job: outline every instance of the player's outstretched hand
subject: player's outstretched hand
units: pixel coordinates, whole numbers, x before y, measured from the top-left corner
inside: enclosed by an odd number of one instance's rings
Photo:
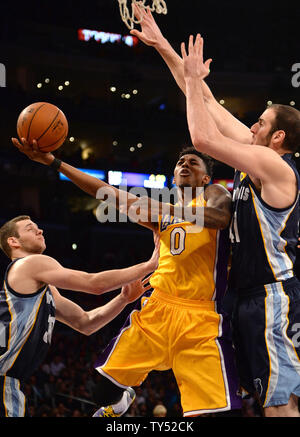
[[[145,8],[141,7],[135,2],[132,6],[135,17],[137,20],[141,21],[140,26],[141,24],[141,31],[134,29],[130,31],[130,34],[139,38],[143,42],[147,45],[155,47],[164,38],[156,22],[155,21],[149,8]]]
[[[128,303],[134,302],[136,300],[146,292],[152,288],[150,284],[148,283],[151,275],[143,279],[139,279],[128,284],[122,287],[121,293]]]
[[[184,75],[185,79],[190,78],[196,78],[203,79],[209,75],[210,69],[210,64],[212,61],[212,59],[208,59],[207,61],[203,62],[203,47],[204,43],[203,39],[200,34],[197,34],[194,44],[192,34],[189,38],[188,49],[188,55],[186,51],[185,43],[181,43],[181,50],[182,56],[184,63]]]
[[[51,152],[46,153],[39,150],[36,140],[33,140],[32,144],[29,144],[27,140],[24,138],[21,139],[21,143],[18,139],[12,137],[12,142],[17,149],[24,154],[30,159],[37,162],[47,165],[52,164],[50,163],[54,160],[54,156]]]

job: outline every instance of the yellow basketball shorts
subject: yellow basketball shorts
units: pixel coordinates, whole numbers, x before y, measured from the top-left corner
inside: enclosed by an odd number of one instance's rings
[[[240,397],[237,393],[239,385],[235,367],[231,340],[222,335],[223,331],[223,316],[215,312],[215,301],[199,301],[176,298],[155,290],[150,298],[143,297],[141,301],[141,309],[133,311],[128,318],[119,335],[112,340],[96,362],[95,367],[99,372],[120,387],[139,386],[145,379],[150,371],[172,369],[180,391],[184,416],[189,416],[241,408],[241,402]]]

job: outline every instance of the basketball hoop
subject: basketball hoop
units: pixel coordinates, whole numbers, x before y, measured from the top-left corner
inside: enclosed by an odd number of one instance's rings
[[[134,15],[133,10],[129,11],[127,4],[127,0],[122,0],[118,0],[119,4],[120,12],[121,17],[123,21],[129,29],[133,29],[135,24],[140,24],[142,20],[138,20]],[[167,6],[165,0],[149,0],[152,1],[152,6],[145,4],[147,0],[130,0],[132,4],[135,3],[144,8],[145,10],[148,6],[150,8],[151,12],[155,12],[159,14],[167,14]]]

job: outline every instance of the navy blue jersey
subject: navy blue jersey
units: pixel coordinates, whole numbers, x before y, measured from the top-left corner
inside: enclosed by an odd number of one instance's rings
[[[4,279],[3,287],[0,291],[0,375],[6,375],[23,381],[33,374],[36,369],[44,359],[50,345],[52,333],[55,321],[55,303],[50,289],[48,285],[31,294],[23,294],[15,292],[9,285],[7,279],[8,272],[11,266],[19,260],[14,260],[7,268]]]
[[[293,267],[296,256],[296,248],[298,241],[299,215],[299,193],[294,203],[290,207],[283,209],[274,208],[266,204],[248,175],[237,170],[234,179],[233,204],[233,214],[230,229],[230,237],[232,244],[232,264],[229,284],[232,289],[248,289],[262,285],[286,280],[294,276]],[[281,157],[294,169],[298,184],[298,191],[300,188],[299,175],[291,154],[286,154]]]

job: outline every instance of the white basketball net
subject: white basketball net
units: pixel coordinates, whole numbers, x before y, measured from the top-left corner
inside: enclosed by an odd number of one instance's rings
[[[129,11],[127,4],[127,0],[118,0],[119,4],[120,12],[121,17],[123,21],[129,29],[133,29],[135,24],[139,24],[143,20],[138,20],[134,15],[133,10]],[[167,14],[167,6],[165,0],[149,0],[152,1],[152,6],[145,4],[147,0],[128,0],[129,2],[137,4],[145,9],[148,7],[150,8],[151,12],[155,12],[159,14]]]

